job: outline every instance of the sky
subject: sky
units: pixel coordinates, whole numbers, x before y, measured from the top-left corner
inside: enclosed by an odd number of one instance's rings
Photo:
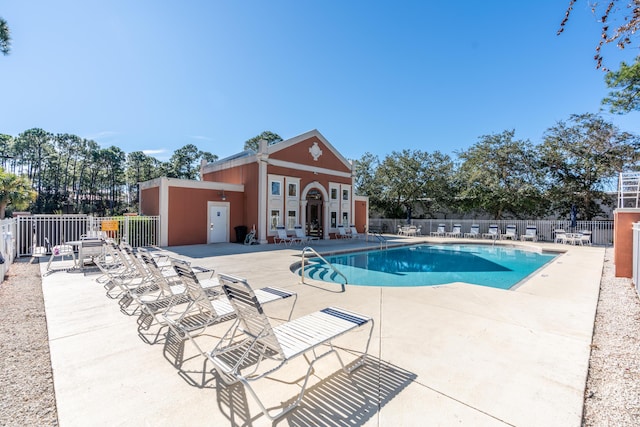
[[[575,114],[600,112],[601,99],[609,92],[593,58],[601,29],[585,0],[579,0],[563,35],[555,35],[570,0],[506,1],[481,1],[247,0],[243,1],[199,0],[171,1],[155,0],[5,0],[0,3],[0,16],[7,21],[12,37],[11,54],[0,58],[0,133],[16,136],[27,129],[38,127],[53,133],[68,133],[96,141],[101,147],[118,146],[125,152],[142,151],[164,162],[177,149],[191,143],[222,158],[242,151],[245,141],[267,130],[287,139],[317,128],[347,159],[357,159],[367,152],[380,157],[405,149],[452,154],[471,147],[481,136],[515,129],[517,138],[540,144],[547,129]],[[615,116],[603,110],[603,116],[624,131],[640,134],[640,112]],[[618,50],[612,47],[604,49],[605,64],[615,70],[622,59],[631,63],[638,49]]]

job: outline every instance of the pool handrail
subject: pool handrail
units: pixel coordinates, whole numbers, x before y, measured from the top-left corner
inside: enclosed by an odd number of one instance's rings
[[[301,280],[300,284],[305,284],[304,279],[305,279],[304,272],[305,265],[305,261],[304,257],[306,252],[312,252],[317,257],[321,259],[337,274],[343,277],[346,283],[342,284],[341,285],[343,293],[346,290],[345,285],[349,282],[346,276],[338,270],[337,270],[335,266],[329,262],[315,250],[311,247],[308,246],[304,248],[303,247],[301,257],[302,255],[301,270]]]
[[[371,235],[377,239],[380,244],[380,248],[382,251],[383,247],[383,242],[384,244],[384,249],[388,249],[388,242],[386,238],[381,234],[383,233],[375,232],[371,232],[371,231],[366,234],[368,235],[366,236]]]

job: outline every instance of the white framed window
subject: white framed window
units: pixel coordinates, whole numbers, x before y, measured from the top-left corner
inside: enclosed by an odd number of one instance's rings
[[[333,200],[337,200],[338,198],[338,189],[336,188],[331,188],[330,191],[330,199]]]
[[[330,228],[336,228],[337,226],[337,212],[333,211],[330,214]]]
[[[350,226],[349,225],[349,213],[347,212],[343,212],[342,215],[342,225],[344,225],[346,227]]]
[[[270,230],[276,230],[277,226],[281,225],[281,213],[279,209],[272,209],[270,212]]]
[[[271,181],[270,184],[270,192],[271,196],[281,196],[281,182],[279,181]]]
[[[289,230],[293,230],[296,224],[297,225],[298,224],[297,215],[297,211],[295,210],[288,210],[287,215],[287,221],[286,228]]]
[[[287,196],[290,198],[297,198],[298,196],[298,184],[296,183],[288,183],[287,186]]]
[[[343,189],[342,192],[342,200],[344,201],[348,201],[349,199],[349,190]]]

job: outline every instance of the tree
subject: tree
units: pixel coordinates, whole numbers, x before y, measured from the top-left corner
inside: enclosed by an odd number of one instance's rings
[[[631,44],[631,38],[640,28],[640,6],[638,0],[627,0],[623,2],[616,0],[610,0],[607,2],[601,3],[593,3],[591,9],[594,14],[600,15],[601,29],[601,35],[600,40],[596,46],[594,58],[597,64],[597,69],[607,70],[603,65],[602,47],[606,44],[615,43],[621,50]],[[570,0],[564,17],[557,32],[558,35],[563,32],[569,20],[575,4],[578,0]],[[620,3],[626,3],[626,7],[620,7]]]
[[[609,93],[607,97],[602,100],[602,104],[610,106],[610,112],[621,114],[640,110],[640,55],[632,65],[628,65],[624,62],[622,62],[618,71],[610,71],[606,74],[605,79],[607,87],[615,90]]]
[[[0,50],[6,57],[10,52],[10,41],[11,43],[10,32],[6,20],[0,17]]]
[[[256,152],[259,150],[259,141],[264,138],[268,145],[272,145],[279,142],[283,140],[278,134],[269,131],[265,131],[260,134],[244,142],[244,150],[248,150],[250,149]]]
[[[397,218],[402,216],[411,217],[414,206],[422,206],[426,214],[431,214],[441,206],[447,203],[442,202],[452,193],[450,185],[453,168],[453,162],[448,156],[438,152],[431,154],[417,150],[405,150],[401,152],[394,151],[384,159],[377,169],[374,181],[375,186],[371,188],[379,194],[376,198],[377,208],[383,211],[388,216]]]
[[[640,145],[637,137],[625,132],[621,132],[614,126],[597,115],[589,114],[572,115],[567,122],[561,121],[546,131],[543,144],[540,148],[542,170],[546,175],[549,185],[549,199],[554,210],[562,215],[568,215],[574,204],[581,219],[590,220],[603,212],[599,203],[608,203],[606,192],[610,181],[621,171],[638,162]]]
[[[462,162],[459,169],[459,179],[461,187],[460,197],[463,208],[468,211],[478,211],[490,213],[495,219],[501,219],[506,215],[518,218],[542,213],[546,208],[543,196],[542,176],[538,171],[538,163],[534,148],[529,140],[514,140],[515,130],[495,134],[482,136],[477,143],[464,152],[457,153]]]
[[[31,184],[27,178],[3,171],[5,170],[0,169],[0,219],[4,219],[7,206],[10,204],[16,209],[25,209],[30,203],[34,201],[36,197],[36,193],[32,188]]]
[[[168,177],[184,179],[196,179],[199,177],[200,165],[200,160],[202,157],[202,153],[194,144],[188,144],[183,147],[176,150],[168,162],[168,168],[167,175]]]

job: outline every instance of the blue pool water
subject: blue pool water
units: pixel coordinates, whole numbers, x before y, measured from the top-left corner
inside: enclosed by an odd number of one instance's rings
[[[458,282],[462,282],[504,289],[509,289],[555,258],[558,254],[539,253],[507,247],[484,245],[417,245],[392,249],[352,253],[324,257],[339,271],[346,276],[348,285],[381,286],[430,286]],[[334,273],[332,269],[319,258],[311,258],[309,265],[305,266],[305,276],[312,279],[344,284],[344,278]]]

